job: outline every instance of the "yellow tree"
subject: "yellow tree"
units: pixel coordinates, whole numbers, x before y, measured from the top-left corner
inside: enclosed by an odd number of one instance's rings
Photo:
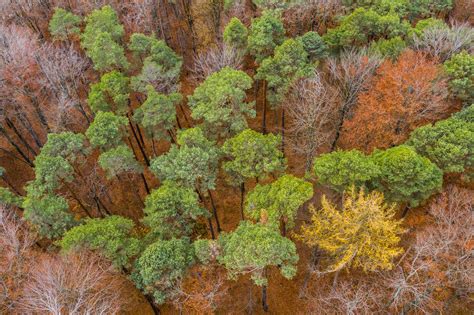
[[[310,246],[317,246],[329,254],[331,262],[326,271],[331,272],[351,267],[360,268],[366,272],[392,268],[392,259],[402,253],[403,249],[398,246],[400,239],[399,235],[403,232],[400,220],[394,220],[395,206],[390,206],[386,204],[382,193],[376,191],[366,194],[363,189],[358,192],[353,188],[345,193],[343,205],[343,209],[339,210],[323,196],[321,210],[316,211],[312,208],[312,223],[302,227],[302,234],[297,237]]]

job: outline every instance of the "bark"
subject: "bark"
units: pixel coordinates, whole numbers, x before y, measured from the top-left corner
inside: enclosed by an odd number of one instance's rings
[[[265,134],[267,133],[266,126],[266,118],[267,100],[267,85],[266,81],[263,81],[263,103],[262,123],[262,133]]]
[[[264,285],[262,287],[262,305],[264,312],[268,312],[269,310],[269,308],[267,302],[267,287],[268,286]]]
[[[216,221],[217,226],[217,230],[219,234],[221,232],[221,228],[217,213],[217,211],[212,194],[210,190],[208,190],[209,195],[213,212],[214,217]]]
[[[240,187],[241,193],[240,207],[241,215],[241,219],[244,220],[245,220],[244,215],[244,203],[245,187],[245,183],[243,182]]]

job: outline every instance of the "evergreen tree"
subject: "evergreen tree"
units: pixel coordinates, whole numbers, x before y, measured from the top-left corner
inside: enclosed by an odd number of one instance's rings
[[[118,116],[110,112],[105,112],[99,111],[96,116],[94,120],[90,125],[85,134],[93,147],[97,147],[102,150],[107,150],[115,147],[119,145],[123,142],[122,138],[126,133],[126,127],[128,123],[128,119],[126,117]]]
[[[102,75],[100,82],[91,85],[88,97],[88,103],[94,113],[101,111],[106,112],[113,112],[119,115],[123,115],[127,113],[130,93],[128,86],[129,84],[129,80],[125,75],[115,70]]]
[[[199,86],[194,90],[194,94],[189,97],[189,105],[192,110],[192,118],[203,121],[203,126],[205,130],[222,136],[233,135],[243,130],[247,127],[246,117],[255,117],[254,102],[246,102],[246,91],[252,87],[252,80],[245,72],[226,67],[221,70],[213,73]]]
[[[41,154],[47,156],[56,157],[60,157],[64,159],[70,163],[73,163],[77,158],[79,154],[87,154],[88,150],[85,144],[85,137],[83,134],[75,133],[68,131],[58,133],[51,133],[47,135],[47,141],[41,149]]]
[[[262,219],[270,224],[277,226],[281,226],[282,235],[285,236],[288,228],[290,229],[294,227],[298,209],[313,196],[313,189],[312,184],[292,175],[284,175],[279,178],[270,184],[264,185],[258,185],[251,191],[246,199],[246,207],[245,209],[247,216],[257,221]]]
[[[314,31],[310,31],[302,35],[298,39],[302,44],[304,49],[308,56],[310,62],[314,62],[318,60],[326,58],[328,55],[328,48],[320,35]]]
[[[81,17],[78,16],[61,8],[56,7],[54,10],[54,13],[49,22],[49,30],[54,40],[66,40],[70,36],[74,34],[79,34],[80,30],[79,26],[81,22]]]
[[[98,163],[102,169],[106,170],[107,177],[110,178],[126,173],[142,173],[143,169],[142,165],[137,161],[131,148],[125,145],[120,145],[116,147],[102,153],[100,155],[98,159]]]
[[[470,104],[474,102],[474,55],[470,54],[466,51],[462,51],[461,53],[453,55],[451,58],[444,63],[444,68],[450,79],[449,83],[451,94],[461,100],[467,104]]]
[[[224,42],[240,50],[244,51],[247,46],[248,30],[242,22],[237,18],[233,17],[226,26],[223,34]]]
[[[248,50],[256,59],[257,63],[260,63],[264,59],[272,55],[274,50],[278,45],[282,44],[284,40],[285,30],[279,14],[277,11],[264,11],[261,16],[253,20],[250,29],[248,39]]]

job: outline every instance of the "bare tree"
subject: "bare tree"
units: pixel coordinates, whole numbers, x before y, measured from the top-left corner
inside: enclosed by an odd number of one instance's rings
[[[334,122],[337,115],[338,91],[323,82],[319,74],[316,71],[313,76],[299,80],[292,89],[291,95],[287,98],[284,104],[290,118],[290,122],[287,128],[290,146],[295,153],[305,156],[305,171],[309,170],[313,159],[321,147],[329,143],[334,134]]]
[[[243,60],[243,56],[236,48],[223,44],[218,44],[218,45],[207,50],[201,53],[195,55],[193,68],[191,70],[193,78],[197,81],[201,82],[212,73],[220,70],[225,67],[230,67],[238,70],[242,68]]]
[[[124,290],[126,279],[114,270],[111,264],[96,254],[88,252],[77,252],[64,257],[58,256],[46,256],[32,267],[29,276],[29,281],[23,293],[22,308],[24,312],[35,312],[40,313],[45,312],[53,314],[116,314],[123,310],[130,301]]]
[[[463,50],[467,50],[470,54],[474,53],[474,29],[467,23],[460,23],[453,20],[450,28],[444,27],[434,27],[426,29],[420,36],[413,36],[411,45],[413,49],[422,51],[427,53],[431,56],[438,59],[442,62],[446,61],[453,55]]]
[[[335,57],[329,58],[327,65],[329,76],[328,80],[330,84],[336,88],[340,97],[341,101],[339,105],[339,114],[336,120],[336,133],[331,145],[331,151],[335,149],[337,142],[339,138],[341,129],[345,119],[351,115],[354,107],[357,102],[357,98],[360,93],[367,90],[369,82],[373,76],[375,71],[383,61],[378,55],[369,54],[367,50],[363,49],[352,49],[343,52],[339,58]]]

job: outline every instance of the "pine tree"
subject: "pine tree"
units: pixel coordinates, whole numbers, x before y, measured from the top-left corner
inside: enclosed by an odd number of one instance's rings
[[[88,96],[88,103],[93,112],[96,113],[100,111],[107,112],[114,112],[115,114],[122,115],[126,114],[128,110],[128,104],[130,95],[129,86],[129,78],[115,70],[103,75],[98,83],[92,84]]]
[[[126,135],[126,127],[128,123],[128,119],[126,117],[118,116],[110,112],[103,112],[99,111],[96,116],[94,120],[90,125],[85,134],[93,147],[96,147],[102,150],[106,150],[117,146],[124,142],[122,138]]]
[[[49,22],[49,26],[48,28],[54,40],[65,40],[72,35],[79,34],[80,30],[79,26],[81,22],[81,17],[78,16],[61,8],[56,7],[54,10],[54,13]]]
[[[275,48],[279,45],[283,43],[284,39],[285,31],[280,15],[277,11],[264,11],[261,16],[253,20],[249,30],[248,43],[248,49],[251,55],[253,55],[258,63],[262,62],[262,60],[272,55]]]

